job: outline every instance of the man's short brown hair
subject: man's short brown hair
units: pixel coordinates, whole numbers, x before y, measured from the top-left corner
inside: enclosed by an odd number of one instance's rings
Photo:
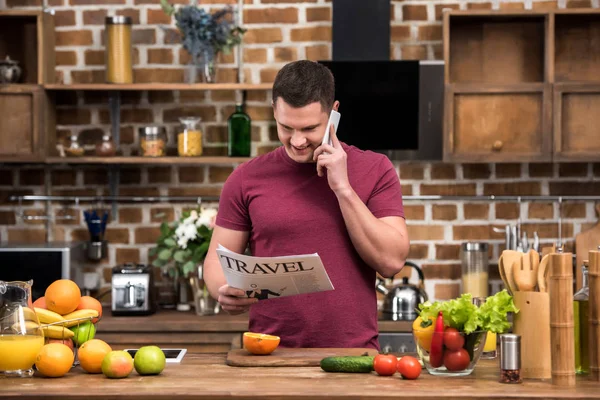
[[[278,73],[273,84],[273,104],[276,104],[277,99],[281,97],[286,103],[295,108],[299,108],[315,102],[319,102],[326,113],[332,109],[335,98],[335,87],[333,74],[327,67],[319,63],[307,60],[301,60],[286,64]]]

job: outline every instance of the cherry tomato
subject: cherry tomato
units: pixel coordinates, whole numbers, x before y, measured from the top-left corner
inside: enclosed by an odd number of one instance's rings
[[[378,375],[385,376],[389,376],[393,375],[396,371],[397,361],[397,356],[384,354],[380,354],[375,356],[373,364],[374,369]]]
[[[445,367],[450,371],[461,371],[465,369],[469,366],[470,361],[470,357],[468,353],[464,348],[461,348],[457,350],[446,350],[444,354],[443,361]]]
[[[414,357],[410,356],[404,356],[398,361],[397,368],[398,371],[404,379],[417,379],[420,375],[422,369],[420,364],[418,360]]]
[[[457,350],[463,348],[465,341],[464,336],[456,329],[451,327],[445,328],[443,342],[446,348],[450,350]]]

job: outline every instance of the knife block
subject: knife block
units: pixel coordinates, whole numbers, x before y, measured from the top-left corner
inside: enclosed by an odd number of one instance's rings
[[[530,379],[551,379],[551,353],[550,330],[550,303],[549,294],[545,292],[526,292],[516,291],[513,295],[515,306],[519,309],[518,313],[514,314],[513,325],[513,332],[521,336],[521,374],[523,378]]]

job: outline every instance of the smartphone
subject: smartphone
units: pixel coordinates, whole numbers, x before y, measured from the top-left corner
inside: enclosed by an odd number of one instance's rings
[[[161,349],[165,355],[166,361],[168,363],[180,363],[187,352],[187,349],[178,349],[164,348],[166,349]],[[125,349],[125,351],[129,353],[134,358],[138,349]]]
[[[330,127],[333,123],[334,129],[334,130],[337,134],[337,131],[341,115],[340,113],[334,110],[332,110],[327,124],[326,126],[325,133],[322,142],[322,144],[328,143],[326,144],[332,145],[332,142],[330,136]]]

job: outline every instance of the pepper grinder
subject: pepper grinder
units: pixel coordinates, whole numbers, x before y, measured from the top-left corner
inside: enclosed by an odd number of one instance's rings
[[[552,384],[560,386],[574,386],[576,382],[574,336],[574,313],[572,301],[573,297],[573,280],[572,253],[565,253],[561,252],[549,254],[549,286],[550,308],[551,346],[551,366]]]
[[[600,334],[600,245],[598,250],[593,250],[589,252],[588,274],[589,290],[589,342],[590,376],[591,380],[596,381],[600,381],[600,346],[599,342]]]

